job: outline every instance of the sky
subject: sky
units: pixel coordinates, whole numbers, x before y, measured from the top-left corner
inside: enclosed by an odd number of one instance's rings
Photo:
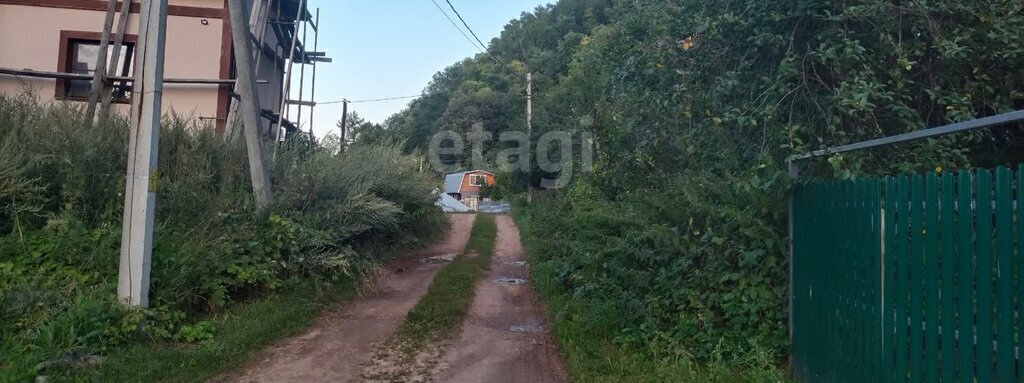
[[[334,62],[318,64],[315,101],[360,100],[419,95],[435,73],[465,58],[480,52],[445,17],[432,0],[308,0],[310,12],[320,9],[319,44],[316,50],[325,52]],[[485,44],[499,35],[505,24],[522,14],[554,0],[449,0]],[[382,122],[389,116],[403,109],[412,99],[372,102],[350,103],[348,108],[371,122]],[[315,107],[313,126],[317,138],[331,132],[337,134],[336,124],[342,114],[342,104],[320,104]],[[435,0],[460,27],[461,23],[444,0]],[[292,87],[292,99],[298,96],[298,66],[295,66]],[[311,67],[306,67],[305,99],[310,98]],[[305,108],[301,122],[305,130],[309,127],[309,108]],[[313,51],[312,33],[307,36],[308,50]]]

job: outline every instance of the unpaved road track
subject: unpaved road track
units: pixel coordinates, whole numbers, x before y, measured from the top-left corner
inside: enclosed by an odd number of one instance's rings
[[[520,242],[519,230],[508,215],[496,216],[498,232],[490,270],[485,279],[478,284],[475,297],[465,322],[441,362],[442,370],[436,374],[432,380],[438,382],[568,382],[567,371],[549,331],[545,313],[541,309],[529,284],[508,284],[495,282],[501,278],[528,279],[528,266],[518,263],[525,261],[525,252]]]
[[[421,263],[421,259],[426,257],[461,253],[467,244],[474,216],[465,214],[450,215],[452,228],[443,241],[425,250],[417,252],[411,259],[391,265],[388,270],[391,274],[378,284],[370,293],[356,301],[343,304],[319,318],[302,334],[279,342],[266,350],[244,369],[212,380],[216,382],[351,382],[360,380],[361,367],[372,356],[375,345],[393,333],[409,311],[426,291],[435,274],[443,266]]]

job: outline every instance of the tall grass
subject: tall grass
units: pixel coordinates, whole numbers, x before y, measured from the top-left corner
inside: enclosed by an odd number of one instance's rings
[[[785,328],[778,313],[782,295],[775,286],[785,279],[774,274],[780,252],[772,249],[759,252],[747,250],[759,246],[777,248],[769,225],[755,221],[725,204],[713,200],[733,197],[727,191],[713,196],[709,190],[695,197],[680,186],[670,189],[677,194],[649,191],[646,195],[608,200],[587,192],[586,185],[578,184],[562,195],[557,190],[537,194],[531,204],[516,203],[513,212],[527,250],[531,279],[546,302],[552,319],[552,332],[558,340],[574,381],[594,382],[787,382],[785,371],[779,367]],[[760,206],[757,199],[749,198],[747,206]]]
[[[120,117],[88,128],[77,105],[59,103],[45,104],[28,94],[14,97],[0,96],[0,356],[0,381],[29,379],[37,375],[91,369],[103,354],[133,342],[154,340],[201,342],[209,340],[215,330],[197,321],[240,300],[257,297],[313,279],[334,280],[357,278],[374,269],[379,254],[394,247],[416,245],[438,234],[446,222],[431,198],[434,181],[416,171],[415,162],[393,146],[357,146],[343,152],[331,140],[315,146],[294,138],[280,149],[272,169],[275,203],[262,213],[254,210],[244,144],[241,140],[226,141],[214,133],[211,126],[186,117],[166,116],[160,129],[159,178],[150,309],[126,309],[117,304],[115,296],[127,150],[128,126]]]

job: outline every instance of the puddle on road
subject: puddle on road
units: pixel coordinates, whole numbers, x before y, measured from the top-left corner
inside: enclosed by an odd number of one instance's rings
[[[509,328],[511,332],[539,332],[543,329],[539,326],[529,325],[514,325]]]
[[[522,267],[525,266],[526,262],[524,261],[505,261],[504,264],[506,265],[518,267]]]
[[[422,263],[429,264],[438,264],[449,263],[453,261],[456,255],[454,254],[446,254],[448,255],[434,256],[425,258],[421,260]]]
[[[495,282],[500,284],[517,285],[525,284],[526,280],[525,279],[513,278],[499,278],[495,280]]]

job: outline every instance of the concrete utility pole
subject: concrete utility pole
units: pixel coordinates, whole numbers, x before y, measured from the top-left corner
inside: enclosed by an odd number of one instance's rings
[[[253,56],[250,50],[250,44],[248,20],[245,16],[242,0],[228,0],[229,12],[236,65],[237,77],[235,89],[240,99],[239,103],[247,149],[251,179],[257,208],[262,209],[269,205],[272,197],[270,180],[267,172],[263,145],[259,132],[260,110],[258,97],[255,91],[256,87],[255,73],[252,64]]]
[[[249,25],[250,29],[257,42],[256,48],[253,52],[255,58],[254,73],[259,77],[261,60],[264,55],[263,50],[265,45],[264,40],[266,33],[266,27],[269,23],[270,9],[273,2],[269,0],[254,0],[253,7],[250,11]],[[225,139],[228,140],[234,139],[236,133],[234,130],[236,123],[239,104],[235,98],[230,98],[228,116],[225,125]],[[278,4],[278,11],[280,8],[280,4]]]
[[[148,299],[155,203],[155,194],[158,183],[157,164],[164,67],[164,51],[166,28],[167,0],[142,0],[140,11],[139,39],[135,65],[128,164],[124,208],[123,228],[118,281],[118,297],[129,305],[148,306]]]
[[[526,79],[527,83],[526,90],[526,114],[527,136],[527,159],[526,159],[528,167],[527,174],[527,203],[532,203],[532,163],[530,154],[532,147],[532,78],[531,73],[526,73]]]

